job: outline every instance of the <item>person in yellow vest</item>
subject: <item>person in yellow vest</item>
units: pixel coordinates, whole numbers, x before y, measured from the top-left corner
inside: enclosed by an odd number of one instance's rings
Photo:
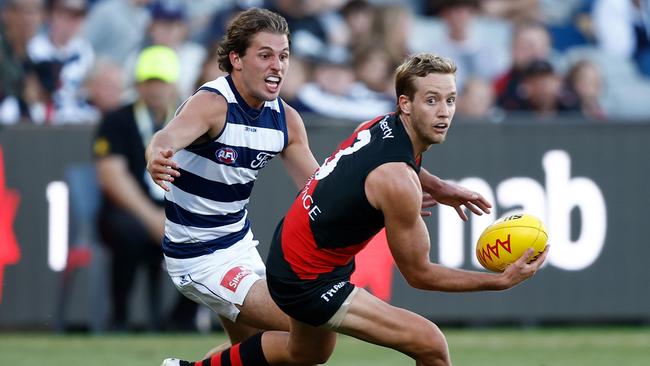
[[[158,331],[162,326],[160,289],[163,278],[161,271],[162,252],[160,245],[163,236],[165,220],[163,190],[153,183],[146,172],[145,149],[154,133],[160,129],[172,118],[177,101],[177,83],[179,72],[179,62],[174,50],[162,46],[153,46],[143,50],[139,55],[135,72],[137,99],[107,114],[99,124],[94,142],[94,154],[99,182],[103,193],[103,202],[98,221],[101,239],[112,254],[111,273],[112,329],[120,331],[129,330],[129,300],[139,267],[145,267],[147,275],[149,319],[145,329]]]

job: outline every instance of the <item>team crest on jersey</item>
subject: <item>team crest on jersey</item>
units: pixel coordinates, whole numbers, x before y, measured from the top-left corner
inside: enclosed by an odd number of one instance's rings
[[[230,165],[234,163],[238,156],[237,152],[234,149],[225,147],[218,150],[217,150],[215,154],[217,159],[222,163]]]

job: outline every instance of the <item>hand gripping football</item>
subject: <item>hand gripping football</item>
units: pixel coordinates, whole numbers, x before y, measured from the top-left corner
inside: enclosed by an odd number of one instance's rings
[[[529,263],[542,253],[546,246],[548,235],[542,221],[533,215],[521,213],[507,216],[499,219],[485,229],[479,238],[476,247],[476,255],[482,266],[491,271],[498,272],[503,272],[508,264],[515,262],[531,246],[535,252],[529,259]]]

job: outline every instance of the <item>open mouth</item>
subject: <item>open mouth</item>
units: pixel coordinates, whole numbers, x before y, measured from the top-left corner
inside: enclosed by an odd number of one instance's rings
[[[433,126],[436,130],[443,132],[441,131],[446,131],[448,129],[449,125],[448,123],[438,123]]]
[[[272,75],[265,78],[265,83],[273,90],[277,90],[281,81],[281,78],[278,76]]]

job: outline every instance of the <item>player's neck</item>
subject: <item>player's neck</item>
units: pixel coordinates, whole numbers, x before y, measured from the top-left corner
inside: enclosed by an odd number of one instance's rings
[[[254,97],[248,89],[242,79],[239,73],[231,73],[231,77],[236,90],[236,91],[247,105],[250,108],[258,110],[262,108],[264,104],[264,100]]]
[[[426,143],[419,138],[417,133],[413,127],[412,122],[409,116],[402,113],[399,116],[402,122],[406,132],[411,142],[413,149],[414,157],[418,157],[432,145],[427,143]]]

